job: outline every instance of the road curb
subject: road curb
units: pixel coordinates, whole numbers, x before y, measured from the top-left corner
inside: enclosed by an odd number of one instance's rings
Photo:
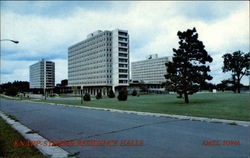
[[[1,118],[13,128],[19,132],[24,138],[30,141],[35,141],[46,142],[44,141],[48,142],[49,141],[38,134],[37,133],[33,133],[27,134],[27,132],[32,131],[32,130],[25,126],[21,124],[21,123],[9,118],[7,115],[0,110],[0,114]],[[52,158],[65,158],[69,157],[69,153],[61,148],[57,146],[50,146],[36,145],[32,145],[35,147],[43,154]],[[71,158],[73,158],[72,156]]]

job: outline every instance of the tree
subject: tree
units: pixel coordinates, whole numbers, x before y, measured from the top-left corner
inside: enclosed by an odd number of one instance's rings
[[[16,87],[12,86],[13,87],[10,87],[7,89],[5,94],[9,96],[16,96],[18,92],[18,89]]]
[[[205,82],[201,84],[200,83],[200,88],[198,89],[203,90],[209,90],[207,91],[212,92],[214,88],[215,90],[216,88],[216,84]]]
[[[165,75],[166,81],[167,89],[176,91],[180,95],[184,94],[185,103],[189,103],[188,95],[191,95],[199,90],[201,84],[205,82],[212,79],[212,76],[208,75],[210,68],[206,63],[207,62],[212,63],[212,58],[208,54],[202,41],[198,41],[198,34],[195,28],[182,32],[178,31],[177,35],[180,39],[179,44],[179,49],[173,49],[174,54],[173,55],[173,61],[166,63],[167,69],[167,75]]]
[[[139,87],[142,93],[143,92],[147,92],[148,94],[148,90],[147,86],[143,80],[139,82]]]
[[[132,92],[132,96],[136,96],[137,95],[137,91],[134,89]]]
[[[96,96],[96,99],[101,99],[102,97],[102,93],[100,92],[98,92]]]
[[[108,92],[108,97],[111,98],[115,98],[115,95],[112,89]]]
[[[25,81],[14,81],[13,83],[9,82],[4,84],[1,84],[0,86],[2,90],[3,91],[7,91],[9,88],[14,87],[16,88],[18,92],[28,92],[30,90],[29,87],[29,82]]]
[[[222,80],[221,83],[220,83],[216,85],[217,89],[223,91],[224,92],[228,86],[229,83],[228,80]]]
[[[89,93],[85,93],[84,97],[83,95],[83,100],[86,101],[91,101],[91,97]]]
[[[126,101],[127,99],[128,94],[127,96],[127,90],[124,88],[123,88],[120,90],[119,91],[118,97],[117,97],[119,101]]]
[[[66,79],[62,80],[61,81],[61,85],[62,87],[66,87],[68,84],[68,80]]]
[[[222,58],[224,59],[223,64],[224,62],[224,66],[222,68],[223,72],[232,72],[232,77],[234,82],[233,83],[235,87],[237,92],[240,93],[240,81],[244,75],[250,75],[247,73],[249,69],[249,64],[250,52],[245,54],[244,53],[240,51],[237,51],[231,54],[229,53],[223,55]]]
[[[167,81],[163,83],[163,85],[165,88],[165,90],[169,92],[169,91],[176,92],[178,94],[177,98],[182,98],[182,94],[177,88],[177,84],[173,82],[172,82]],[[174,80],[174,76],[172,76],[173,81]],[[165,76],[166,78],[166,75]]]

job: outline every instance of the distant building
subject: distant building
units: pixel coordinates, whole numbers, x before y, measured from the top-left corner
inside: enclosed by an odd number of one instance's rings
[[[61,83],[56,84],[55,89],[54,87],[53,92],[59,94],[68,93],[72,93],[73,92],[71,87],[68,86],[68,80],[66,79],[62,80],[61,79]]]
[[[157,54],[152,54],[154,55],[149,55],[146,60],[144,60],[133,62],[131,64],[132,80],[142,81],[147,84],[161,84],[164,82],[166,82],[165,76],[163,76],[167,74],[165,63],[172,61],[172,57],[160,57],[159,59]]]
[[[129,85],[129,38],[128,31],[116,29],[112,31],[101,31],[99,30],[93,33],[90,33],[85,40],[73,45],[68,48],[68,84],[75,89],[77,89],[77,93],[79,93],[80,89],[93,95],[97,94],[99,92],[105,93],[104,91],[111,89],[115,90],[120,87]]]
[[[55,84],[55,63],[51,61],[46,61],[43,59],[38,62],[30,66],[29,71],[30,77],[29,75],[30,81],[30,88],[33,89],[35,88],[40,89],[50,89],[54,88]]]

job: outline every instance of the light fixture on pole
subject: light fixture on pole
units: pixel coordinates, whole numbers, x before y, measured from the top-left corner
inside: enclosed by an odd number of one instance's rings
[[[0,40],[1,41],[10,41],[16,44],[18,44],[20,42],[16,40],[7,39],[4,39]]]
[[[14,43],[17,44],[20,42],[16,40],[6,39],[0,39],[0,42],[5,41],[9,41]],[[1,50],[0,52],[0,62],[1,60]],[[0,84],[1,82],[1,74],[0,76]],[[1,61],[0,63],[0,68],[1,66]],[[1,73],[1,68],[0,71]]]

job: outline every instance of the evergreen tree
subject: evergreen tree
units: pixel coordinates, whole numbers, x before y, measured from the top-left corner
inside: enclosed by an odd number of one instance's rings
[[[96,96],[96,99],[101,99],[102,97],[102,93],[100,92],[98,92]]]
[[[134,89],[132,93],[132,96],[136,96],[137,95],[137,91]]]
[[[198,34],[195,28],[182,32],[178,31],[177,35],[180,39],[179,44],[179,49],[173,49],[174,52],[173,57],[173,61],[166,63],[168,73],[164,76],[167,80],[166,85],[172,85],[165,88],[176,91],[180,95],[184,94],[185,103],[189,103],[188,95],[195,93],[199,90],[201,84],[205,82],[212,79],[212,76],[208,75],[210,68],[206,63],[207,62],[212,63],[212,58],[208,54],[202,41],[198,41]]]
[[[113,90],[110,90],[108,93],[108,97],[111,98],[115,98],[115,94],[114,94]]]
[[[86,101],[91,101],[91,97],[89,93],[85,93],[84,97],[83,95],[83,100]]]
[[[117,97],[119,101],[126,101],[127,99],[128,94],[127,96],[127,90],[124,88],[123,88],[120,90],[119,91],[118,97]]]

